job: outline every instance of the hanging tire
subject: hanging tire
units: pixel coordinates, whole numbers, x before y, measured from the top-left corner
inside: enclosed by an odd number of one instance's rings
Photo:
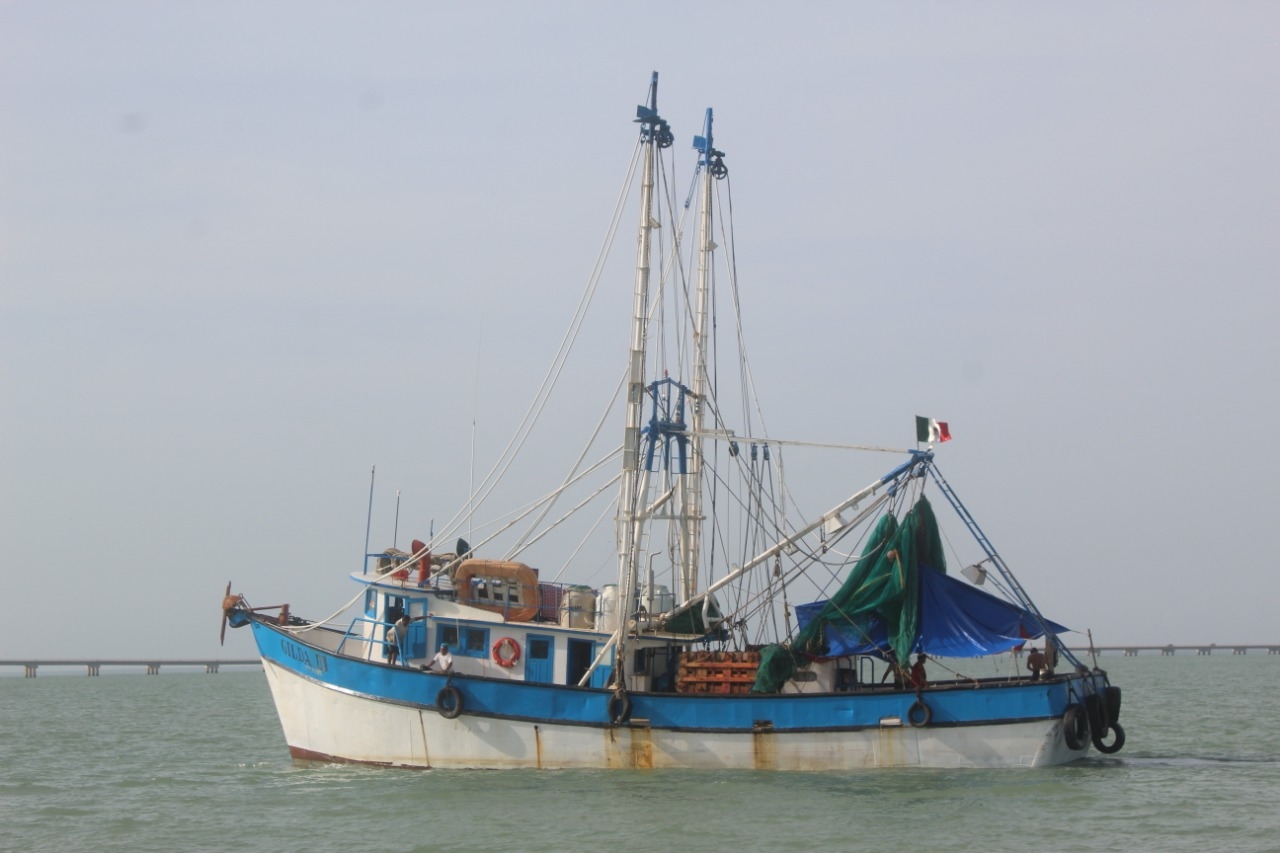
[[[608,712],[612,723],[616,725],[629,721],[632,707],[630,697],[624,692],[620,691],[613,694],[610,698],[608,704]]]
[[[907,720],[912,727],[921,728],[928,726],[932,718],[932,709],[921,699],[915,702],[908,710],[907,715]]]
[[[460,690],[455,686],[447,685],[438,692],[436,699],[436,705],[440,714],[447,719],[453,719],[459,716],[463,709],[463,698]]]
[[[1089,719],[1084,707],[1078,703],[1073,703],[1066,708],[1062,721],[1064,738],[1069,750],[1078,751],[1087,748],[1090,738]]]
[[[1103,690],[1105,698],[1109,720],[1113,722],[1117,720],[1120,712],[1121,702],[1121,689],[1117,686],[1112,685],[1107,687]]]
[[[1125,743],[1125,733],[1119,722],[1111,722],[1110,729],[1114,734],[1114,739],[1109,745],[1104,741],[1102,736],[1095,736],[1093,740],[1093,744],[1101,753],[1108,754],[1113,754],[1122,749]]]
[[[1109,727],[1111,721],[1106,702],[1103,696],[1099,694],[1092,694],[1084,698],[1084,704],[1088,717],[1089,729],[1095,740],[1105,734]]]

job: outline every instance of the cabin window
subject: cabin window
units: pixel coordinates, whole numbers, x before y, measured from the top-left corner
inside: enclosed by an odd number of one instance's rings
[[[489,653],[489,629],[461,625],[439,625],[437,629],[437,645],[448,645],[452,653],[469,657],[486,657]]]
[[[551,654],[551,640],[543,638],[529,638],[528,643],[528,653],[530,659],[543,660],[550,658]]]
[[[462,628],[463,638],[461,649],[465,655],[483,657],[488,654],[488,630],[470,627]]]
[[[439,625],[437,629],[437,645],[448,645],[451,651],[455,654],[471,657],[486,657],[489,653],[489,629],[455,625]]]
[[[408,602],[406,598],[395,596],[388,596],[386,600],[386,606],[384,616],[384,621],[391,623],[397,621],[401,616],[405,614],[408,606]]]
[[[510,582],[495,578],[472,578],[472,600],[478,603],[509,604],[521,604],[521,584],[517,582]]]

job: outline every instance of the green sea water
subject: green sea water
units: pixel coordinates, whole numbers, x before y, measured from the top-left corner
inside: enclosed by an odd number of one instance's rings
[[[293,763],[288,754],[261,671],[175,672],[79,676],[0,677],[0,851],[595,851],[911,850],[916,851],[1280,851],[1280,723],[1280,655],[1214,656],[1105,658],[1100,661],[1124,691],[1125,750],[1063,767],[991,771],[898,769],[845,773],[550,771],[410,771]]]

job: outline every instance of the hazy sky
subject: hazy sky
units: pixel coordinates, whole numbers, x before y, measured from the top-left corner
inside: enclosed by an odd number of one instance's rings
[[[370,467],[378,465],[372,545],[390,545],[400,490],[399,545],[438,526],[467,501],[473,428],[478,470],[500,453],[548,365],[591,270],[634,145],[633,115],[654,68],[662,73],[661,105],[683,157],[709,105],[732,173],[738,263],[753,361],[774,434],[811,440],[910,446],[917,413],[949,421],[955,439],[940,450],[940,466],[1048,615],[1103,642],[1280,642],[1274,616],[1280,585],[1272,557],[1280,466],[1263,445],[1276,423],[1280,250],[1280,6],[1264,3],[589,3],[45,2],[0,2],[0,656],[252,655],[247,631],[217,649],[218,605],[228,579],[256,605],[289,601],[302,616],[324,617],[351,595],[364,546]],[[587,348],[608,369],[572,397],[593,418],[624,364],[631,273],[610,278]],[[894,464],[862,459],[809,506],[816,512]],[[533,458],[554,473],[579,447],[550,440]]]

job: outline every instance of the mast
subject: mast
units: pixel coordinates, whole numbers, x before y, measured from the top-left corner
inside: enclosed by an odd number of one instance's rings
[[[640,140],[644,147],[637,257],[629,363],[622,473],[617,521],[617,534],[619,565],[619,625],[616,657],[618,674],[621,678],[627,623],[631,615],[640,558],[639,551],[641,510],[648,483],[647,473],[642,474],[640,450],[644,420],[644,404],[646,397],[645,370],[650,267],[651,231],[658,226],[653,216],[653,201],[659,150],[671,146],[673,137],[668,125],[657,113],[657,91],[658,75],[656,71],[652,75],[647,106],[637,106],[637,121],[640,125]]]
[[[727,174],[722,152],[715,149],[713,143],[713,109],[707,108],[703,135],[694,137],[693,147],[702,154],[698,164],[701,174],[699,244],[696,293],[694,302],[692,364],[692,407],[690,420],[691,444],[686,475],[682,478],[681,511],[681,588],[677,592],[679,602],[687,601],[697,593],[703,517],[703,433],[709,386],[710,295],[714,244],[713,180],[723,179]]]

